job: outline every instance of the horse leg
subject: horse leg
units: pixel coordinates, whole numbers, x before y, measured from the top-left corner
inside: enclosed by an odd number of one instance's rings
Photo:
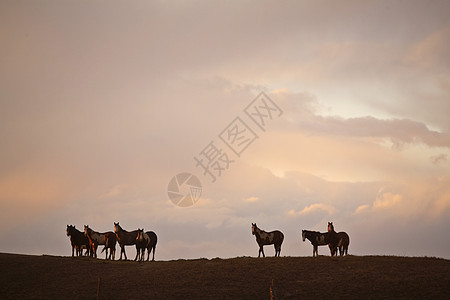
[[[134,261],[138,261],[137,260],[140,256],[140,252],[141,250],[138,246],[137,244],[136,247],[136,256],[134,260]]]
[[[281,249],[281,245],[274,245],[275,249],[275,257],[278,257],[276,256],[280,257]]]
[[[121,244],[120,249],[121,249],[120,256],[119,260],[122,260],[122,253],[124,253],[124,247],[126,246],[122,245]],[[125,256],[125,261],[126,259],[126,254]]]
[[[128,260],[127,257],[126,253],[125,244],[123,247],[124,259],[127,260]]]
[[[153,252],[152,257],[152,261],[156,260],[155,259],[154,257],[155,257],[156,246],[157,245],[153,246]]]
[[[145,250],[144,248],[140,248],[139,250],[138,261],[142,261],[142,257],[143,258],[145,254]]]

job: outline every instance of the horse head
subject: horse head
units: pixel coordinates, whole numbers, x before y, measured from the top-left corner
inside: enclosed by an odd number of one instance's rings
[[[88,234],[89,229],[90,229],[88,225],[84,225],[84,235],[87,236]]]
[[[119,222],[115,223],[117,222],[114,222],[114,232],[117,233],[121,230],[122,230],[122,229],[119,224]]]
[[[136,240],[140,242],[143,241],[144,237],[144,230],[143,228],[141,229],[138,228],[137,230],[138,234],[137,235]]]
[[[252,223],[252,235],[255,235],[255,232],[257,228],[256,223]]]
[[[67,225],[66,234],[68,236],[72,235],[73,233],[74,228],[75,230],[75,226],[71,225]]]
[[[328,222],[328,232],[333,231],[334,231],[334,227],[333,222]]]
[[[306,237],[306,231],[304,230],[302,230],[302,237],[303,243],[305,241]]]

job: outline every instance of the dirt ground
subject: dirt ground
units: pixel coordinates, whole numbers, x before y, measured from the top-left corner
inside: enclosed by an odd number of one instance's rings
[[[84,257],[35,256],[11,254],[0,254],[0,299],[30,299],[34,298],[57,299],[113,299],[195,299],[199,298],[270,299],[270,290],[273,280],[273,290],[277,299],[322,298],[434,298],[448,299],[450,292],[450,260],[421,257],[365,256],[329,257],[272,257],[260,258],[242,257],[227,259],[202,259],[146,262],[120,261],[108,261]]]

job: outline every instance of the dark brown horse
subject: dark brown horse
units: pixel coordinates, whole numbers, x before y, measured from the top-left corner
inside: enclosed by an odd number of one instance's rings
[[[152,231],[150,231],[144,232],[144,229],[138,229],[138,234],[136,243],[136,247],[140,249],[142,253],[139,260],[142,261],[144,260],[145,251],[147,248],[147,261],[149,260],[149,256],[151,251],[153,250],[153,254],[152,261],[154,261],[154,257],[156,249],[157,239],[157,235]]]
[[[67,225],[66,234],[68,236],[70,236],[70,238],[72,249],[72,256],[74,256],[74,249],[76,253],[76,256],[82,256],[82,250],[86,248],[86,254],[87,256],[90,252],[90,245],[89,241],[87,237],[85,237],[84,233],[76,229],[75,226],[69,225]]]
[[[102,233],[94,231],[87,225],[85,225],[84,228],[84,233],[86,237],[88,237],[93,255],[96,259],[97,255],[97,249],[99,245],[104,245],[106,246],[107,240],[105,236],[110,235],[114,236],[114,239],[111,239],[107,241],[115,244],[113,245],[114,249],[114,253],[115,251],[115,247],[116,241],[115,234],[111,231]],[[103,247],[105,248],[103,250],[107,249],[106,250],[106,255],[105,259],[108,259],[108,250],[107,252],[108,247]]]
[[[125,246],[127,246],[136,245],[136,252],[136,256],[134,260],[136,261],[139,255],[138,246],[136,244],[137,234],[138,236],[138,230],[135,230],[130,232],[123,229],[121,227],[119,224],[114,222],[114,231],[121,249],[121,252],[119,260],[123,259],[122,258],[122,252],[124,255],[126,261],[128,259],[127,258],[125,250]]]
[[[115,234],[116,233],[110,232],[106,234],[105,235],[104,239],[105,245],[101,252],[107,251],[108,248],[110,250],[108,259],[110,259],[114,260],[115,258],[115,257],[117,238]]]
[[[252,234],[256,236],[256,240],[259,246],[259,252],[258,256],[259,258],[262,252],[263,257],[265,257],[264,251],[263,250],[263,246],[265,245],[269,245],[273,244],[275,249],[275,257],[278,256],[279,258],[281,251],[281,246],[283,242],[284,238],[284,236],[282,232],[277,230],[269,232],[266,232],[262,230],[257,227],[256,223],[252,223]]]
[[[350,241],[348,234],[345,232],[337,232],[338,240],[337,249],[339,249],[339,256],[348,255],[348,248]],[[328,232],[335,232],[333,222],[328,222]],[[330,245],[330,252],[332,247]],[[337,251],[336,254],[337,256]]]
[[[313,257],[317,255],[318,257],[318,246],[326,245],[330,245],[331,252],[332,256],[335,253],[338,242],[337,234],[333,232],[319,233],[321,232],[316,231],[302,230],[302,236],[303,242],[307,239],[310,241],[313,246]]]

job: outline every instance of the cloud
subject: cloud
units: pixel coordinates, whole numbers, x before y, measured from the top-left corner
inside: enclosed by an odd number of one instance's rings
[[[358,206],[354,212],[354,214],[371,213],[379,213],[383,211],[392,211],[394,212],[402,206],[406,204],[404,197],[400,194],[394,194],[389,192],[385,192],[378,195],[375,201],[371,205],[366,204]]]
[[[448,162],[448,155],[443,153],[436,155],[430,157],[430,159],[432,162],[432,163],[436,165],[439,164],[443,163]]]
[[[405,60],[410,63],[412,63],[426,69],[432,68],[434,72],[437,70],[440,72],[448,72],[449,68],[450,60],[447,54],[450,47],[450,28],[448,26],[431,33],[419,42],[411,46],[411,48],[407,54]]]
[[[358,206],[356,210],[355,209],[355,214],[357,214],[365,212],[369,210],[370,210],[370,206],[366,204],[364,205],[362,205]]]
[[[100,195],[99,198],[104,199],[116,198],[123,195],[131,186],[130,184],[119,184],[115,185],[108,191]]]
[[[251,197],[250,197],[243,199],[245,202],[256,202],[260,199],[257,197],[253,196]]]
[[[379,197],[373,204],[373,209],[377,210],[378,209],[390,209],[394,206],[402,202],[403,200],[403,196],[399,194],[385,193]]]
[[[288,215],[291,216],[301,216],[308,215],[320,212],[324,212],[328,215],[330,216],[334,215],[337,211],[337,209],[331,205],[327,204],[319,203],[315,203],[306,207],[299,211],[296,211],[292,209],[288,211]]]

